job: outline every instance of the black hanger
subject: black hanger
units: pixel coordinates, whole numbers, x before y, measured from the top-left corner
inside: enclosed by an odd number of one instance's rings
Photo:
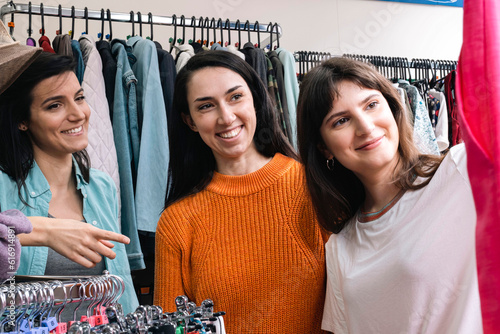
[[[210,28],[212,28],[213,36],[213,40],[210,44],[210,46],[214,44],[215,42],[216,44],[216,22],[214,17],[212,17],[212,19],[210,21]]]
[[[210,41],[209,35],[210,33],[210,20],[207,16],[204,21],[204,27],[206,27],[206,33],[207,31],[206,40],[206,44],[205,42],[206,47],[209,47]]]
[[[249,20],[247,20],[244,25],[244,31],[246,30],[248,33],[248,42],[251,43],[250,32],[250,24]]]
[[[33,32],[32,27],[32,5],[31,0],[28,5],[29,24],[28,29],[28,38],[31,38],[32,32]]]
[[[191,18],[191,24],[190,26],[193,30],[193,35],[192,39],[188,42],[191,44],[196,42],[196,18],[197,17],[193,16]]]
[[[44,17],[44,12],[43,3],[41,3],[40,6],[41,25],[40,33],[43,37],[45,34]]]
[[[236,29],[237,27],[238,33],[238,41],[235,46],[239,49],[241,48],[241,24],[239,19],[238,18],[235,24]]]
[[[56,31],[56,35],[61,35],[62,33],[62,6],[60,3],[58,6],[58,10],[59,26],[59,30]]]
[[[139,27],[139,36],[142,37],[142,15],[140,11],[138,11],[137,14],[138,21]]]
[[[220,45],[223,46],[224,46],[223,28],[223,26],[222,20],[220,17],[217,22],[217,26],[220,30]]]
[[[270,41],[268,45],[269,47],[269,51],[272,51],[273,37],[273,24],[274,23],[270,22],[265,30],[270,32]]]
[[[150,36],[146,37],[146,38],[151,40],[152,42],[153,40],[153,16],[151,12],[149,12],[148,15],[148,23],[150,26]]]
[[[224,26],[224,30],[225,28],[228,32],[228,40],[227,45],[231,45],[231,24],[229,19],[226,19]]]
[[[71,8],[71,18],[72,22],[71,29],[71,33],[70,35],[72,40],[73,40],[75,31],[75,8],[73,5]]]
[[[273,29],[274,27],[276,31],[276,41],[277,45],[276,45],[275,49],[280,47],[279,38],[279,34],[278,23],[276,23],[273,25]]]
[[[179,38],[177,41],[179,44],[180,45],[184,44],[186,40],[185,39],[185,30],[186,26],[185,21],[185,16],[183,15],[181,15],[180,20],[180,24],[182,27],[182,39]]]
[[[198,28],[199,26],[201,29],[201,36],[200,43],[203,47],[204,43],[204,29],[205,25],[204,24],[204,20],[202,16],[200,16],[198,24]]]
[[[85,28],[85,32],[83,33],[88,34],[88,9],[86,6],[84,9]]]
[[[100,41],[102,41],[104,36],[104,32],[105,18],[105,12],[103,8],[101,8],[101,31],[98,35]]]
[[[257,47],[260,48],[260,26],[259,21],[256,21],[254,25],[254,31],[257,31],[257,38],[258,40]]]
[[[174,15],[172,15],[172,22],[174,26],[174,37],[169,39],[170,44],[170,48],[169,52],[171,53],[176,42],[177,30],[177,17],[174,13]]]
[[[135,36],[135,19],[134,12],[132,11],[130,11],[130,20],[132,27],[132,31],[131,35],[127,36],[127,40],[128,39],[131,37]]]
[[[109,25],[109,33],[110,34],[106,35],[106,37],[110,42],[112,39],[112,25],[111,12],[108,8],[106,12]]]

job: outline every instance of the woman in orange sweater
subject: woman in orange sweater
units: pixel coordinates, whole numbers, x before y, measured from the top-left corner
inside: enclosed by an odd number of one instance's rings
[[[175,310],[174,298],[182,294],[198,304],[208,297],[214,301],[215,311],[226,311],[225,324],[228,333],[319,333],[325,291],[324,234],[318,226],[312,205],[306,189],[303,167],[296,161],[296,155],[279,127],[275,110],[264,85],[254,70],[237,56],[225,51],[210,51],[193,56],[179,73],[176,80],[173,106],[174,112],[169,117],[170,160],[165,209],[158,223],[156,237],[155,303],[168,311]]]

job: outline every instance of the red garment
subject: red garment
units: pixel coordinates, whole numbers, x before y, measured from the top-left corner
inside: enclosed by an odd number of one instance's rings
[[[457,74],[457,99],[461,124],[461,130],[466,146],[468,157],[468,170],[477,212],[476,243],[476,251],[484,333],[500,333],[500,79],[500,0],[466,0],[464,4],[463,44]]]
[[[39,42],[40,48],[41,46],[43,50],[47,52],[54,53],[56,53],[55,52],[51,46],[50,41],[48,37],[44,35],[40,37]]]
[[[456,79],[456,71],[451,71],[445,78],[445,94],[447,102],[449,117],[448,116],[449,128],[449,138],[450,146],[454,146],[462,142],[462,137],[460,131],[460,124],[458,116],[458,109],[456,105],[455,91],[456,91],[455,85]]]

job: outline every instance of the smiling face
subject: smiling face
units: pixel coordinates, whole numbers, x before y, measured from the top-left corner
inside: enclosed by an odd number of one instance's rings
[[[185,123],[194,131],[199,133],[203,141],[210,147],[219,166],[230,161],[242,159],[250,160],[256,156],[260,156],[256,148],[253,140],[256,128],[256,113],[251,92],[245,80],[238,74],[228,69],[220,67],[207,67],[199,70],[194,73],[187,85],[187,96],[190,115],[183,115]]]
[[[35,157],[42,154],[57,157],[66,157],[87,147],[88,143],[88,123],[91,110],[85,100],[83,91],[74,72],[66,72],[46,79],[36,85],[31,92],[33,100],[30,109],[30,120],[19,125],[19,129],[28,131],[33,145]]]
[[[380,91],[361,87],[349,81],[344,81],[339,86],[339,96],[333,101],[333,107],[323,120],[320,131],[325,146],[320,148],[327,159],[334,157],[344,166],[353,172],[362,180],[370,179],[375,173],[383,172],[387,175],[391,175],[399,159],[398,147],[399,143],[398,128],[388,103]]]

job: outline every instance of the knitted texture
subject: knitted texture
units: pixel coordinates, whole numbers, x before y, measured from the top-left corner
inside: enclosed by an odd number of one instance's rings
[[[256,172],[241,176],[230,176],[216,173],[207,188],[172,205],[164,211],[158,223],[156,237],[155,304],[170,312],[175,310],[174,298],[180,295],[185,295],[198,304],[206,298],[213,299],[216,311],[224,311],[227,333],[321,333],[320,327],[325,293],[325,269],[324,246],[326,236],[318,226],[306,187],[303,167],[296,161],[277,153],[270,162]]]

